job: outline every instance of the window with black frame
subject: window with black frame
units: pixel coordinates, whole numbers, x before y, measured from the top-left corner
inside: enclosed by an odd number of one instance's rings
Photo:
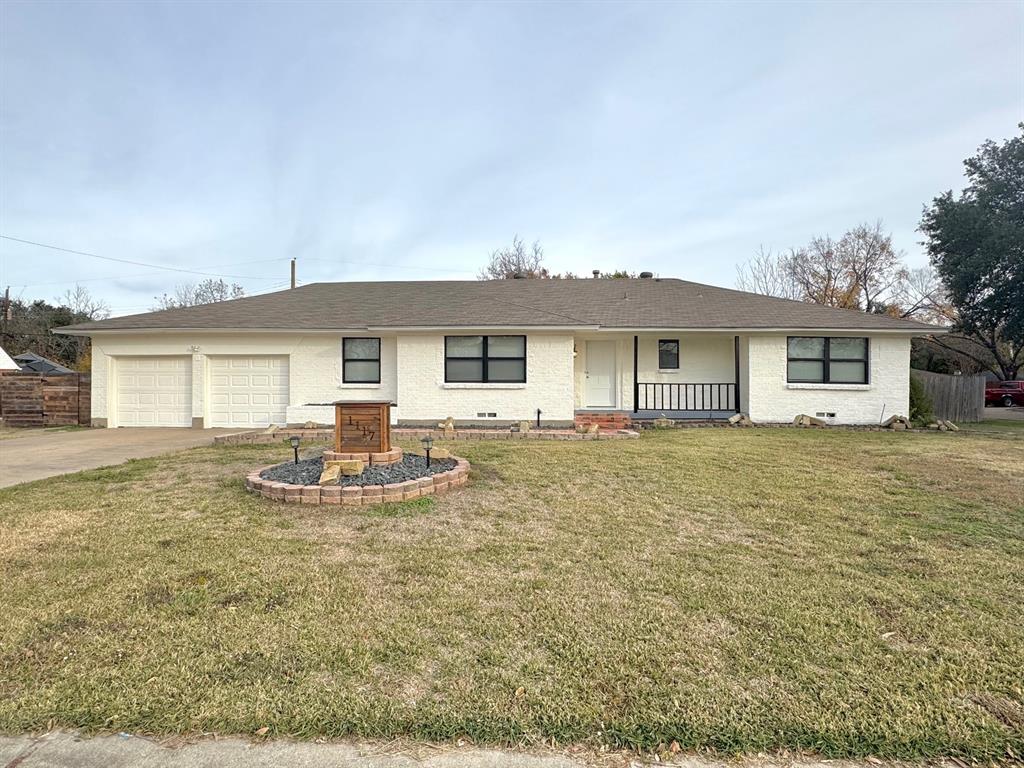
[[[660,339],[658,343],[658,367],[662,370],[679,368],[679,340]]]
[[[787,381],[791,383],[828,383],[867,384],[869,380],[868,351],[869,346],[867,337],[789,337],[787,355]]]
[[[359,337],[343,338],[343,383],[380,383],[380,338]]]
[[[526,337],[520,335],[510,336],[445,336],[445,381],[449,383],[526,383]]]

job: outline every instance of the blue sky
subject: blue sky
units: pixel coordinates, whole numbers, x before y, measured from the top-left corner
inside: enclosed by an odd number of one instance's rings
[[[962,162],[985,138],[1006,139],[1024,117],[1024,3],[627,3],[377,3],[19,3],[0,4],[0,233],[102,255],[227,275],[255,293],[286,282],[289,257],[298,257],[300,281],[473,278],[489,252],[519,236],[543,241],[549,267],[557,271],[626,268],[732,287],[736,266],[761,246],[780,249],[881,217],[913,266],[926,263],[915,228],[926,200],[962,182]],[[120,264],[0,240],[1,280],[15,296],[52,298],[80,280],[120,314],[149,309],[154,297],[198,276]]]

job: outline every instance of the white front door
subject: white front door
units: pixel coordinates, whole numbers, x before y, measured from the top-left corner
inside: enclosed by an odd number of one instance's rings
[[[616,392],[615,381],[616,356],[615,351],[616,343],[612,341],[587,341],[586,343],[584,407],[591,408],[602,408],[615,407]]]

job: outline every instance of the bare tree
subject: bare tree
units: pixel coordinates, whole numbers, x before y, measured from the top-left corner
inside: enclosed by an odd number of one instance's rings
[[[930,266],[905,270],[905,274],[894,290],[895,301],[892,306],[896,309],[896,316],[904,318],[912,318],[925,322],[941,325],[952,325],[955,321],[955,310],[950,303],[944,287],[937,273]]]
[[[856,287],[857,307],[869,313],[883,311],[897,294],[908,277],[908,271],[903,263],[903,253],[894,249],[891,236],[884,233],[881,219],[872,226],[861,224],[844,234],[837,245],[838,258],[849,284]]]
[[[740,290],[782,298],[799,300],[804,296],[786,268],[784,258],[767,249],[762,245],[755,256],[743,264],[737,266],[737,274],[736,285]]]
[[[491,253],[489,262],[478,275],[478,279],[484,280],[499,279],[511,279],[519,276],[527,278],[548,278],[553,277],[542,263],[544,258],[543,249],[539,241],[535,241],[528,250],[521,239],[516,235],[511,246],[502,249],[496,250]]]
[[[240,298],[245,295],[243,287],[235,283],[229,284],[221,279],[216,280],[211,278],[196,284],[183,284],[176,286],[174,296],[166,294],[156,298],[157,304],[153,310],[163,310],[200,305]]]
[[[791,251],[784,259],[784,268],[799,288],[802,300],[827,306],[842,308],[858,308],[860,288],[844,257],[844,252],[839,243],[828,236],[813,238],[806,248]]]
[[[814,237],[806,247],[775,253],[762,247],[756,256],[738,268],[737,286],[742,290],[841,308],[856,309],[873,313],[884,313],[899,317],[913,317],[934,322],[949,322],[948,307],[939,281],[930,269],[910,270],[905,266],[902,253],[894,248],[891,236],[884,232],[882,221],[871,225],[861,223],[836,240],[829,236]]]
[[[74,289],[69,289],[61,296],[55,299],[56,303],[71,310],[76,316],[80,316],[85,320],[95,320],[104,319],[110,316],[110,308],[107,303],[99,299],[94,298],[86,287],[76,284]]]

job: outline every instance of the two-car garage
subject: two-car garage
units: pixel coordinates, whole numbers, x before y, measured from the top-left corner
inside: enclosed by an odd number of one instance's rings
[[[205,414],[203,425],[218,427],[260,427],[285,423],[289,387],[288,356],[245,356],[226,355],[201,358],[202,363],[195,366],[192,356],[139,356],[114,358],[116,390],[116,425],[124,427],[144,426],[191,427],[195,410]],[[193,384],[193,375],[205,377],[204,386],[196,388]],[[194,393],[205,400],[205,407],[194,408]]]

